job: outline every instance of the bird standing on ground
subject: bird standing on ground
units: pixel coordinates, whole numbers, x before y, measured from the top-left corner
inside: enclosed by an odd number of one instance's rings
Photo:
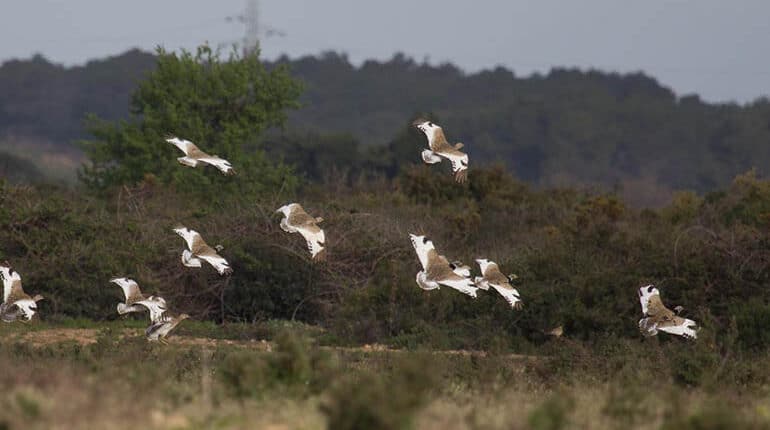
[[[158,321],[163,314],[167,310],[166,301],[162,297],[154,296],[144,297],[137,283],[133,280],[125,277],[111,279],[110,282],[116,284],[121,287],[125,297],[125,303],[117,303],[117,310],[118,314],[122,315],[133,312],[144,312],[146,309],[150,314],[150,318],[152,322]]]
[[[177,158],[179,163],[190,167],[196,167],[200,162],[214,166],[218,169],[225,175],[234,175],[235,171],[229,161],[221,158],[216,155],[210,155],[202,151],[194,144],[190,141],[173,136],[169,136],[165,140],[179,148],[186,156]]]
[[[463,143],[458,143],[453,146],[449,144],[443,132],[442,128],[430,121],[423,119],[417,119],[412,124],[427,136],[429,149],[424,150],[421,154],[424,162],[428,164],[434,164],[440,162],[442,157],[447,159],[451,162],[455,180],[459,183],[464,183],[467,179],[468,159],[468,155],[459,150],[463,147]]]
[[[163,344],[167,344],[166,338],[170,331],[171,331],[182,321],[190,317],[184,313],[177,316],[172,315],[167,312],[158,321],[154,321],[146,330],[145,334],[149,341],[158,341]]]
[[[201,260],[204,260],[214,267],[220,275],[228,275],[232,273],[232,269],[227,261],[216,252],[224,249],[217,244],[216,249],[211,247],[204,241],[199,233],[184,226],[174,227],[174,231],[184,239],[188,249],[183,251],[181,259],[183,264],[188,267],[201,267]]]
[[[647,285],[638,290],[641,305],[644,316],[639,322],[639,329],[645,337],[654,336],[661,331],[691,339],[697,339],[697,324],[692,320],[681,317],[677,315],[672,311],[664,306],[661,300],[659,290],[652,285]]]
[[[285,231],[291,233],[300,233],[306,241],[312,260],[316,261],[320,261],[324,260],[326,255],[325,246],[325,233],[317,224],[324,220],[320,217],[312,217],[297,203],[291,203],[278,208],[275,213],[282,213],[284,216],[280,223],[280,227]]]
[[[503,275],[498,266],[495,262],[485,259],[477,259],[476,261],[479,265],[480,269],[482,273],[482,277],[476,277],[475,282],[476,286],[484,290],[488,290],[490,286],[495,289],[509,304],[514,309],[521,309],[522,303],[519,293],[510,283],[512,279],[516,279],[513,275],[509,277]]]
[[[462,267],[458,270],[462,273],[457,273],[458,267],[453,268],[445,257],[438,254],[432,241],[425,236],[410,234],[410,238],[422,266],[423,270],[417,273],[416,278],[417,284],[423,289],[428,290],[439,289],[441,284],[455,289],[474,298],[477,296],[477,289],[469,277],[463,275]]]
[[[3,301],[0,305],[0,319],[6,322],[13,322],[20,318],[27,321],[31,320],[33,316],[37,311],[37,302],[43,299],[43,296],[38,294],[32,297],[25,293],[23,289],[20,274],[11,268],[6,261],[0,268],[0,276],[3,282]]]

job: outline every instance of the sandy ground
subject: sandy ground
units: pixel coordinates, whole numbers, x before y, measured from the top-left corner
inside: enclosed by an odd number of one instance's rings
[[[73,342],[83,345],[96,344],[99,333],[98,329],[59,328],[53,329],[37,330],[17,335],[14,339],[35,346],[43,346],[60,343]],[[271,342],[264,340],[256,340],[242,341],[172,335],[168,337],[169,344],[173,345],[203,347],[236,346],[270,352],[272,348]],[[393,349],[387,346],[378,344],[367,345],[357,347],[327,347],[338,351],[361,352],[390,352],[394,353],[407,352],[407,350]],[[457,350],[450,350],[446,351],[432,351],[436,353],[440,353],[452,355],[468,355],[485,356],[487,352],[481,351]],[[129,337],[143,337],[143,330],[137,329],[124,329],[121,335]],[[511,354],[511,359],[528,360],[537,359],[533,356]]]

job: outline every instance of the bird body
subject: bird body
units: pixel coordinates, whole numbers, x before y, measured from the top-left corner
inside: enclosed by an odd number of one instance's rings
[[[468,155],[459,150],[464,147],[462,143],[458,143],[454,145],[449,144],[443,132],[442,128],[430,121],[423,119],[417,119],[412,124],[427,137],[429,149],[422,151],[421,155],[424,162],[428,164],[434,164],[442,161],[442,158],[446,158],[451,162],[455,180],[460,183],[464,183],[467,179],[468,159]]]
[[[189,318],[189,315],[183,313],[177,316],[175,316],[168,314],[162,316],[158,321],[154,321],[146,330],[145,334],[149,341],[158,341],[162,343],[167,343],[165,339],[170,332],[183,320]]]
[[[445,257],[438,254],[432,241],[424,236],[410,234],[410,238],[423,268],[417,275],[416,280],[420,287],[427,290],[439,289],[441,284],[455,289],[474,298],[477,296],[477,289],[469,277],[458,273],[451,266],[449,262]]]
[[[186,156],[177,158],[179,163],[190,167],[196,167],[199,163],[203,163],[211,165],[217,168],[225,175],[232,175],[236,173],[230,162],[215,155],[209,155],[198,148],[195,144],[188,140],[182,139],[175,136],[170,136],[165,140],[181,150]]]
[[[640,288],[638,292],[642,309],[644,316],[639,322],[639,328],[643,335],[648,337],[657,335],[658,331],[662,331],[671,334],[682,336],[689,339],[697,339],[697,326],[696,321],[681,317],[663,305],[660,296],[659,290],[652,285],[648,285]]]
[[[201,267],[201,260],[205,261],[215,268],[220,275],[228,275],[232,273],[232,269],[227,261],[217,253],[217,250],[209,246],[202,238],[200,234],[196,231],[183,226],[178,226],[173,230],[185,240],[188,249],[183,251],[182,256],[182,263],[188,267]],[[221,250],[221,246],[216,248]]]
[[[0,305],[0,319],[6,322],[12,322],[20,319],[29,321],[37,311],[37,302],[44,298],[40,295],[30,296],[24,292],[21,279],[20,274],[14,270],[6,263],[0,266],[0,276],[3,282],[3,301]]]
[[[165,298],[154,296],[145,297],[142,293],[136,281],[126,277],[110,279],[110,282],[120,286],[124,294],[125,299],[125,303],[118,303],[117,308],[118,314],[123,315],[134,312],[149,312],[151,321],[158,321],[167,308]]]
[[[284,216],[280,222],[281,229],[289,233],[300,233],[307,243],[308,249],[311,254],[311,258],[315,261],[321,261],[325,259],[325,233],[317,224],[322,222],[324,218],[311,216],[297,203],[290,203],[279,208],[275,211],[282,213]]]
[[[509,277],[503,275],[498,266],[495,262],[485,259],[477,259],[476,261],[479,265],[482,275],[481,277],[476,277],[475,282],[476,286],[482,289],[487,290],[491,287],[497,291],[509,304],[513,309],[520,309],[522,306],[522,301],[518,292],[510,283]]]

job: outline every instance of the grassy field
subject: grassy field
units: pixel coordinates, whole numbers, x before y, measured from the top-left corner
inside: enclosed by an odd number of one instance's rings
[[[679,429],[770,428],[770,391],[766,382],[749,374],[768,369],[768,357],[732,357],[698,381],[687,381],[681,374],[698,366],[697,361],[681,365],[681,354],[696,354],[700,345],[668,340],[610,343],[590,349],[567,338],[554,339],[543,347],[543,356],[520,356],[502,352],[392,350],[382,346],[339,347],[327,344],[321,328],[278,321],[246,325],[184,322],[166,346],[147,343],[142,336],[143,321],[129,320],[103,323],[77,320],[58,323],[4,324],[0,327],[0,386],[0,429],[148,428],[153,429],[320,429],[391,428],[450,429],[675,428]]]

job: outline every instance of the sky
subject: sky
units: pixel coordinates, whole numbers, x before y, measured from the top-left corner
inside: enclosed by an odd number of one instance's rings
[[[537,0],[484,0],[451,2],[443,0],[259,0],[259,27],[277,29],[286,35],[261,38],[263,56],[271,59],[285,53],[293,58],[333,50],[346,53],[355,65],[366,59],[388,60],[397,52],[436,64],[449,61],[469,73],[501,65],[513,70],[518,77],[547,71],[554,67],[578,67],[620,72],[643,71],[680,95],[697,93],[706,101],[744,103],[770,94],[770,1],[762,0]],[[40,53],[53,62],[69,65],[82,64],[91,59],[116,55],[134,47],[149,50],[160,44],[167,49],[192,48],[205,41],[214,46],[227,46],[243,39],[246,25],[233,18],[243,14],[248,0],[112,0],[3,0],[0,16],[0,62]]]

